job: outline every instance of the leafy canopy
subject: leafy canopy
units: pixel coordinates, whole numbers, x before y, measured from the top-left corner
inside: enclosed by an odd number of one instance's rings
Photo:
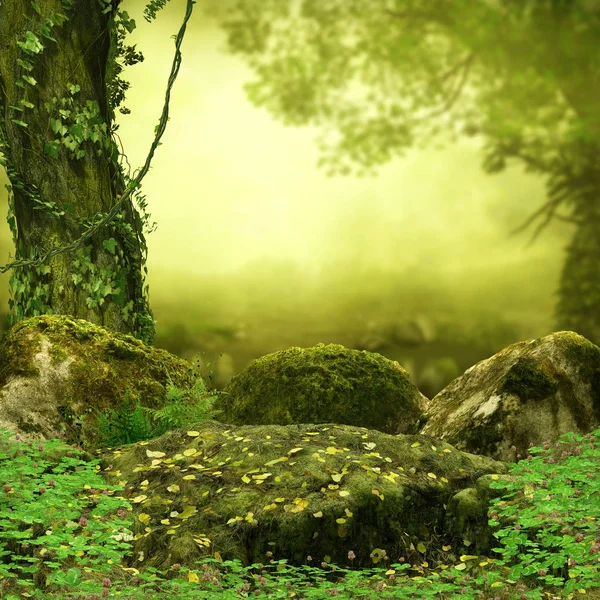
[[[374,167],[385,163],[417,143],[425,145],[443,132],[453,141],[457,135],[483,135],[485,142],[483,168],[490,173],[503,170],[509,157],[520,158],[531,172],[550,173],[567,158],[576,163],[580,144],[600,144],[600,2],[596,0],[438,0],[432,3],[419,0],[222,0],[208,8],[228,33],[229,50],[245,57],[258,78],[244,87],[252,103],[266,108],[287,125],[316,125],[323,131],[318,141],[322,154],[319,164],[327,168],[327,174],[349,174],[357,166],[359,175],[374,174]]]

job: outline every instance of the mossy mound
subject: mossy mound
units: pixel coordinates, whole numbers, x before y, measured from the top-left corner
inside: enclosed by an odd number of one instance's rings
[[[483,475],[506,476],[507,465],[488,458],[460,452],[443,441],[421,435],[391,435],[366,429],[330,423],[283,426],[274,425],[233,427],[211,420],[172,431],[156,439],[100,451],[99,472],[108,484],[125,486],[117,495],[132,503],[128,513],[133,519],[130,553],[121,566],[141,570],[151,567],[163,572],[175,564],[198,570],[196,561],[205,559],[240,560],[244,566],[269,563],[269,553],[295,567],[306,565],[306,557],[339,565],[348,565],[348,551],[356,553],[353,568],[371,568],[378,565],[383,549],[394,563],[402,556],[415,565],[427,561],[435,569],[439,561],[457,561],[466,551],[482,553],[490,548],[491,531],[485,516],[469,536],[461,530],[465,523],[475,524],[463,510],[484,514],[486,505],[474,506],[479,494],[466,507],[464,502],[453,501],[454,512],[445,510],[457,492],[475,486]],[[445,522],[458,533],[445,536]]]
[[[0,344],[0,421],[12,432],[22,431],[32,439],[51,439],[63,428],[66,432],[65,442],[94,447],[102,441],[96,431],[98,420],[95,410],[104,413],[109,409],[116,410],[123,403],[128,390],[129,407],[134,405],[138,398],[141,406],[156,410],[164,407],[167,387],[169,380],[180,389],[188,390],[193,387],[196,377],[187,361],[158,348],[148,346],[133,336],[111,332],[90,322],[65,315],[41,315],[22,320],[7,331]]]
[[[418,422],[427,405],[427,400],[410,381],[408,373],[396,362],[374,353],[349,349],[337,344],[321,344],[308,348],[294,347],[267,355],[255,360],[243,372],[233,377],[213,406],[222,412],[219,421],[239,425],[284,425],[306,423],[335,423],[364,427],[391,434],[410,434],[418,432]]]

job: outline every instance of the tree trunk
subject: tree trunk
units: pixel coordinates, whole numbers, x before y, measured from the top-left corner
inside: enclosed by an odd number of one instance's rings
[[[79,238],[85,229],[84,222],[100,212],[107,213],[125,189],[126,181],[117,159],[119,153],[110,133],[114,112],[110,104],[107,84],[116,43],[110,10],[104,15],[100,0],[79,0],[71,7],[72,0],[0,0],[0,147],[14,196],[9,196],[9,223],[13,232],[17,260],[37,258],[56,246],[71,243]],[[154,342],[154,320],[143,291],[144,241],[141,218],[129,199],[118,217],[74,251],[55,255],[39,267],[13,267],[9,320],[11,326],[22,319],[41,314],[65,314],[84,319],[113,331],[130,334],[150,345]],[[119,0],[111,0],[115,11]]]
[[[600,280],[599,276],[600,254],[600,207],[598,203],[598,194],[600,190],[600,163],[598,159],[598,147],[596,142],[580,141],[571,148],[571,160],[565,163],[557,172],[551,197],[558,199],[566,192],[569,203],[572,207],[572,215],[577,226],[571,242],[566,249],[566,256],[562,272],[555,315],[557,329],[574,331],[587,338],[596,345],[600,345]]]
[[[566,250],[567,254],[562,271],[555,316],[557,330],[569,330],[574,331],[585,337],[596,345],[600,345],[600,280],[598,276],[600,261],[600,215],[596,214],[578,226],[571,242]]]

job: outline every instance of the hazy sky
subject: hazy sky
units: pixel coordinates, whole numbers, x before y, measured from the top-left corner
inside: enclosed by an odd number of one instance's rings
[[[376,178],[328,177],[317,166],[316,130],[285,127],[264,110],[252,107],[241,86],[253,78],[252,72],[240,58],[224,54],[225,36],[217,26],[206,21],[197,3],[182,46],[183,62],[170,99],[171,118],[142,187],[156,231],[147,237],[149,278],[152,293],[161,295],[161,272],[175,269],[191,274],[224,273],[264,257],[296,260],[301,268],[317,268],[325,262],[353,257],[359,266],[434,265],[446,272],[458,273],[464,268],[522,264],[533,258],[547,260],[549,277],[557,278],[571,227],[560,223],[553,224],[532,247],[524,248],[531,232],[509,239],[506,234],[545,201],[543,180],[514,167],[499,175],[489,176],[480,170],[479,140],[463,139],[444,150],[413,151],[383,167]],[[131,115],[118,114],[119,134],[133,171],[144,163],[161,111],[174,51],[174,39],[185,14],[185,0],[172,0],[150,25],[141,17],[146,1],[125,0],[120,7],[136,20],[137,29],[125,40],[143,52],[146,61],[126,69],[123,77],[132,83],[124,105],[133,110]],[[10,233],[3,217],[0,224],[0,245],[10,248]],[[0,212],[5,216],[7,191],[0,186]],[[8,181],[2,171],[0,185]]]

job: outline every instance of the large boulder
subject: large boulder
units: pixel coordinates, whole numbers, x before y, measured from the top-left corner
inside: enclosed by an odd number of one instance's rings
[[[308,348],[294,347],[258,358],[239,374],[233,377],[215,403],[213,408],[223,411],[219,420],[237,425],[250,424],[336,423],[360,426],[392,434],[417,432],[420,417],[426,408],[427,400],[410,381],[408,373],[396,362],[374,353],[349,349],[337,344],[321,344]]]
[[[72,443],[97,444],[99,438],[93,431],[98,426],[95,409],[103,413],[109,408],[117,410],[124,400],[128,389],[130,405],[139,397],[141,406],[155,409],[164,407],[168,376],[177,388],[192,389],[195,378],[187,362],[163,350],[148,346],[132,336],[112,333],[87,321],[62,315],[43,315],[21,321],[8,330],[0,343],[0,424],[15,434],[19,429],[33,440],[51,439],[63,428],[67,433],[66,440]],[[77,427],[77,418],[83,418],[84,427]]]
[[[583,337],[573,332],[561,331],[537,339],[515,343],[473,366],[447,386],[430,401],[421,433],[443,439],[458,449],[508,462],[517,462],[517,455],[524,457],[530,444],[540,446],[544,441],[555,442],[563,433],[572,432],[586,434],[600,426],[600,349]]]
[[[100,472],[110,485],[125,485],[124,492],[118,492],[132,504],[132,553],[125,566],[140,569],[151,566],[163,572],[175,563],[197,569],[196,561],[210,556],[225,560],[239,559],[244,565],[269,561],[267,553],[272,551],[274,560],[286,558],[291,565],[302,566],[310,554],[317,566],[322,561],[347,566],[350,549],[357,555],[352,567],[373,567],[379,560],[383,549],[393,563],[402,557],[413,564],[460,563],[461,554],[484,553],[497,544],[485,517],[489,496],[500,497],[504,490],[489,489],[489,480],[509,478],[507,464],[459,451],[445,442],[421,435],[391,435],[358,427],[334,424],[263,425],[234,427],[214,421],[207,421],[171,432],[153,440],[101,451]],[[488,492],[472,499],[468,504],[453,500],[462,491],[478,487]]]

